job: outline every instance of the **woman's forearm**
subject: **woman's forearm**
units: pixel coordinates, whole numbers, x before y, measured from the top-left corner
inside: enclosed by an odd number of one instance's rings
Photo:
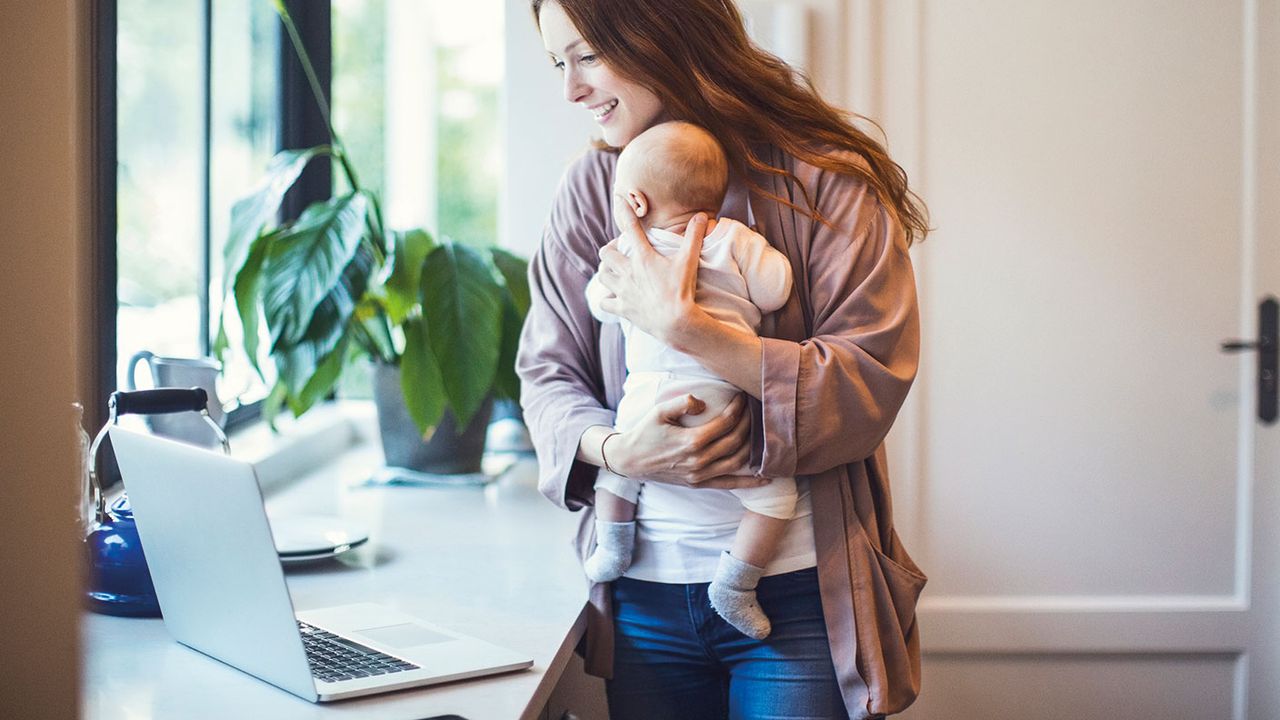
[[[691,486],[731,489],[756,486],[768,482],[766,478],[736,475],[750,458],[750,414],[745,412],[744,401],[738,396],[715,416],[696,426],[687,427],[680,421],[688,414],[699,415],[706,410],[706,402],[684,394],[657,404],[624,433],[605,425],[590,425],[581,434],[576,454],[576,460],[604,467],[624,476]]]
[[[670,346],[695,358],[710,371],[757,399],[761,397],[761,340],[756,334],[720,321],[703,311],[698,310],[689,314],[687,321],[678,328],[671,331],[665,340]]]
[[[615,430],[611,427],[602,425],[595,425],[589,427],[582,433],[576,456],[578,460],[600,467],[604,467],[604,460],[601,450],[604,439]]]

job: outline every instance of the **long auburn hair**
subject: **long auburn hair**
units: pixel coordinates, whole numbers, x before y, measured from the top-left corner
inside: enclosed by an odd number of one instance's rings
[[[659,97],[671,119],[693,122],[706,128],[721,141],[734,166],[782,177],[798,186],[808,207],[803,208],[749,180],[754,190],[829,225],[817,211],[810,193],[793,173],[767,163],[753,151],[753,145],[766,142],[815,167],[864,179],[905,230],[907,245],[924,238],[930,230],[927,207],[908,187],[907,175],[879,142],[853,124],[864,117],[838,108],[823,100],[810,80],[783,61],[755,45],[747,35],[742,16],[732,0],[530,0],[535,22],[540,25],[540,10],[546,2],[557,2],[596,54],[616,72],[647,87]],[[851,155],[830,152],[831,148],[848,151]]]

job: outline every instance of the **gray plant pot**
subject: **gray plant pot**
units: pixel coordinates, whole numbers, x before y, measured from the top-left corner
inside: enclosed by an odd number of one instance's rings
[[[457,431],[452,413],[447,411],[442,421],[429,441],[424,442],[404,403],[399,367],[380,363],[373,363],[373,386],[382,444],[387,465],[431,474],[454,474],[479,472],[486,439],[486,433],[492,412],[493,400],[487,399],[461,434]]]

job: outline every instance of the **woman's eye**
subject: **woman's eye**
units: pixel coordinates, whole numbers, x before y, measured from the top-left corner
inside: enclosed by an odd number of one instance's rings
[[[564,70],[564,62],[560,60],[553,60],[552,64],[555,69],[562,71]]]
[[[584,54],[579,59],[579,63],[585,65],[592,65],[596,64],[600,60],[596,54]]]

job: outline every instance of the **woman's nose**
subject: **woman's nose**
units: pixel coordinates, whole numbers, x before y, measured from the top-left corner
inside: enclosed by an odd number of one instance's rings
[[[568,102],[575,103],[588,94],[589,88],[581,79],[579,73],[576,69],[570,67],[565,69],[564,76],[564,97]]]

